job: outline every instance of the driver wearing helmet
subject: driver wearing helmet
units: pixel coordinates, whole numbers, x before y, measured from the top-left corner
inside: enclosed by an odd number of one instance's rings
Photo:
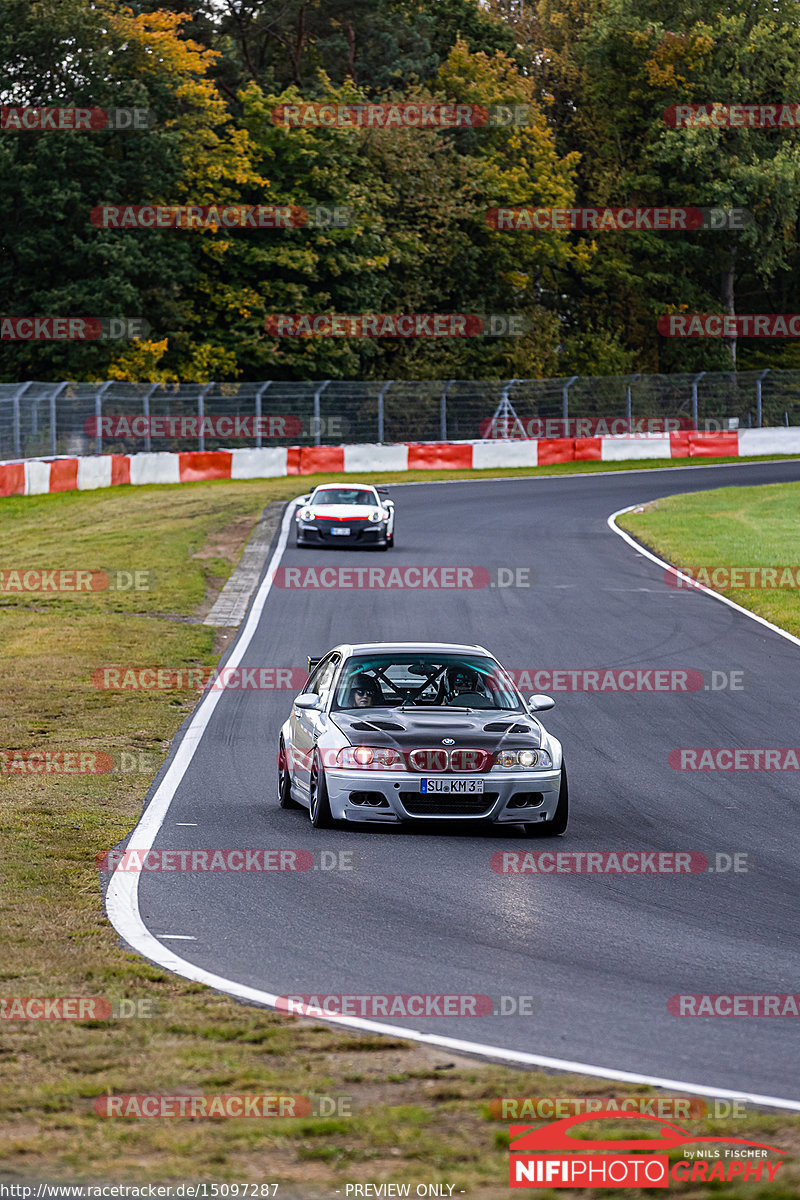
[[[375,679],[362,672],[355,675],[351,681],[349,697],[349,707],[372,707],[380,703],[382,697],[380,689]]]
[[[457,696],[467,693],[485,695],[485,690],[477,672],[470,668],[462,666],[454,666],[448,668],[445,674],[445,702],[449,703]]]

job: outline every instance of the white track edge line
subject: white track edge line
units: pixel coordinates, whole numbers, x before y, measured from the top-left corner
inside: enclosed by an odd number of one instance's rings
[[[735,1099],[755,1105],[800,1111],[800,1101],[762,1095],[636,1073],[433,1034],[356,1017],[339,1016],[309,1009],[309,1014],[328,1023],[431,1045],[436,1047],[522,1065],[540,1067],[726,1099]],[[175,974],[235,997],[276,1009],[281,997],[214,974],[178,956],[151,933],[144,923],[138,905],[139,872],[121,872],[117,866],[110,881],[105,900],[108,919],[126,943],[145,958]],[[223,691],[210,691],[194,713],[174,757],[148,807],[130,835],[138,850],[151,848]],[[279,563],[286,548],[295,501],[290,501],[284,514],[279,539],[240,636],[226,665],[234,667],[241,661],[257,627]]]
[[[691,576],[679,570],[644,547],[634,538],[616,524],[616,518],[632,511],[641,505],[637,504],[627,506],[611,514],[607,520],[608,526],[639,553],[663,568],[678,579],[688,582],[691,586],[685,590],[692,592],[702,592],[755,621],[799,647],[800,642],[799,638],[708,587],[693,580]]]

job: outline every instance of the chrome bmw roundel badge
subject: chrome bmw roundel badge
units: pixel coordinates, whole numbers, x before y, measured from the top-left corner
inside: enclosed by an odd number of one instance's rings
[[[452,738],[445,738],[441,740],[443,745],[454,745],[456,741]]]

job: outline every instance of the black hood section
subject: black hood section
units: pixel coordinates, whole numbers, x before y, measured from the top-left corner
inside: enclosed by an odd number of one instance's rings
[[[424,747],[440,747],[444,737],[454,738],[454,748],[480,748],[492,751],[507,748],[538,748],[541,744],[541,731],[536,721],[527,717],[522,712],[503,714],[495,710],[485,710],[469,713],[446,709],[427,711],[416,709],[405,710],[377,708],[368,710],[338,711],[331,714],[331,718],[352,744],[387,747],[404,751]]]

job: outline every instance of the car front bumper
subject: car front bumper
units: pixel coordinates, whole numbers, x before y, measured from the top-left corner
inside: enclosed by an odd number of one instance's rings
[[[361,770],[351,771],[328,768],[325,773],[332,815],[336,820],[365,821],[395,824],[402,821],[447,820],[472,820],[498,823],[531,824],[553,819],[558,802],[561,779],[561,768],[546,771],[489,773],[478,776],[484,780],[484,794],[439,793],[425,794],[420,792],[421,775],[409,772]],[[523,797],[527,802],[520,806]]]
[[[353,525],[349,534],[331,533],[331,527],[311,522],[296,525],[296,536],[297,544],[302,545],[328,546],[341,545],[345,546],[352,545],[366,546],[385,545],[388,539],[388,526],[386,522],[364,524],[363,521]]]

